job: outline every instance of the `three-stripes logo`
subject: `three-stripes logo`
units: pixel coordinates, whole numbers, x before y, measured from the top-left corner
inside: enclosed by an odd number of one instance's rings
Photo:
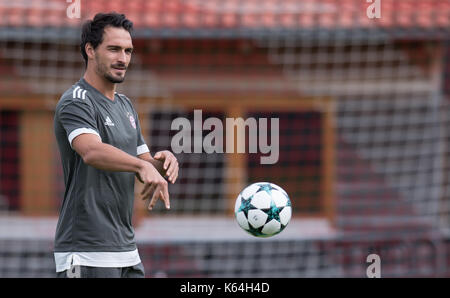
[[[86,93],[88,91],[81,88],[79,87],[81,86],[77,86],[73,91],[73,98],[86,99]]]

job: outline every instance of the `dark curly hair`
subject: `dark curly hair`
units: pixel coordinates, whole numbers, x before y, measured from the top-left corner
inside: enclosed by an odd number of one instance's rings
[[[86,67],[88,62],[88,57],[85,50],[85,44],[90,43],[95,50],[100,43],[103,41],[104,27],[111,26],[119,28],[123,28],[131,34],[133,27],[133,23],[124,16],[126,15],[113,12],[109,13],[100,13],[96,14],[93,20],[89,20],[84,23],[82,27],[81,42],[80,47],[81,53],[85,61]]]

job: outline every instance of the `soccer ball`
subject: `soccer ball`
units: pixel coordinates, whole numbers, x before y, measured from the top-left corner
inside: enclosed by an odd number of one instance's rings
[[[259,182],[247,186],[237,197],[235,205],[235,213],[236,219],[240,227],[252,235],[258,237],[268,237],[273,236],[281,232],[288,224],[291,218],[292,210],[290,199],[286,192],[280,187],[272,183],[266,182]]]

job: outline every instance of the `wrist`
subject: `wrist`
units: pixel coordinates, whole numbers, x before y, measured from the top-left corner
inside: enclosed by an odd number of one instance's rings
[[[141,159],[137,158],[138,160],[136,165],[136,169],[135,172],[138,173],[142,171],[147,165],[146,166],[146,161],[145,161]]]

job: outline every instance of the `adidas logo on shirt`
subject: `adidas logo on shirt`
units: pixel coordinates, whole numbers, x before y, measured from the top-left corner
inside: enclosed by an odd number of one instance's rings
[[[114,124],[108,115],[106,118],[106,120],[104,124],[107,126],[114,126]]]

